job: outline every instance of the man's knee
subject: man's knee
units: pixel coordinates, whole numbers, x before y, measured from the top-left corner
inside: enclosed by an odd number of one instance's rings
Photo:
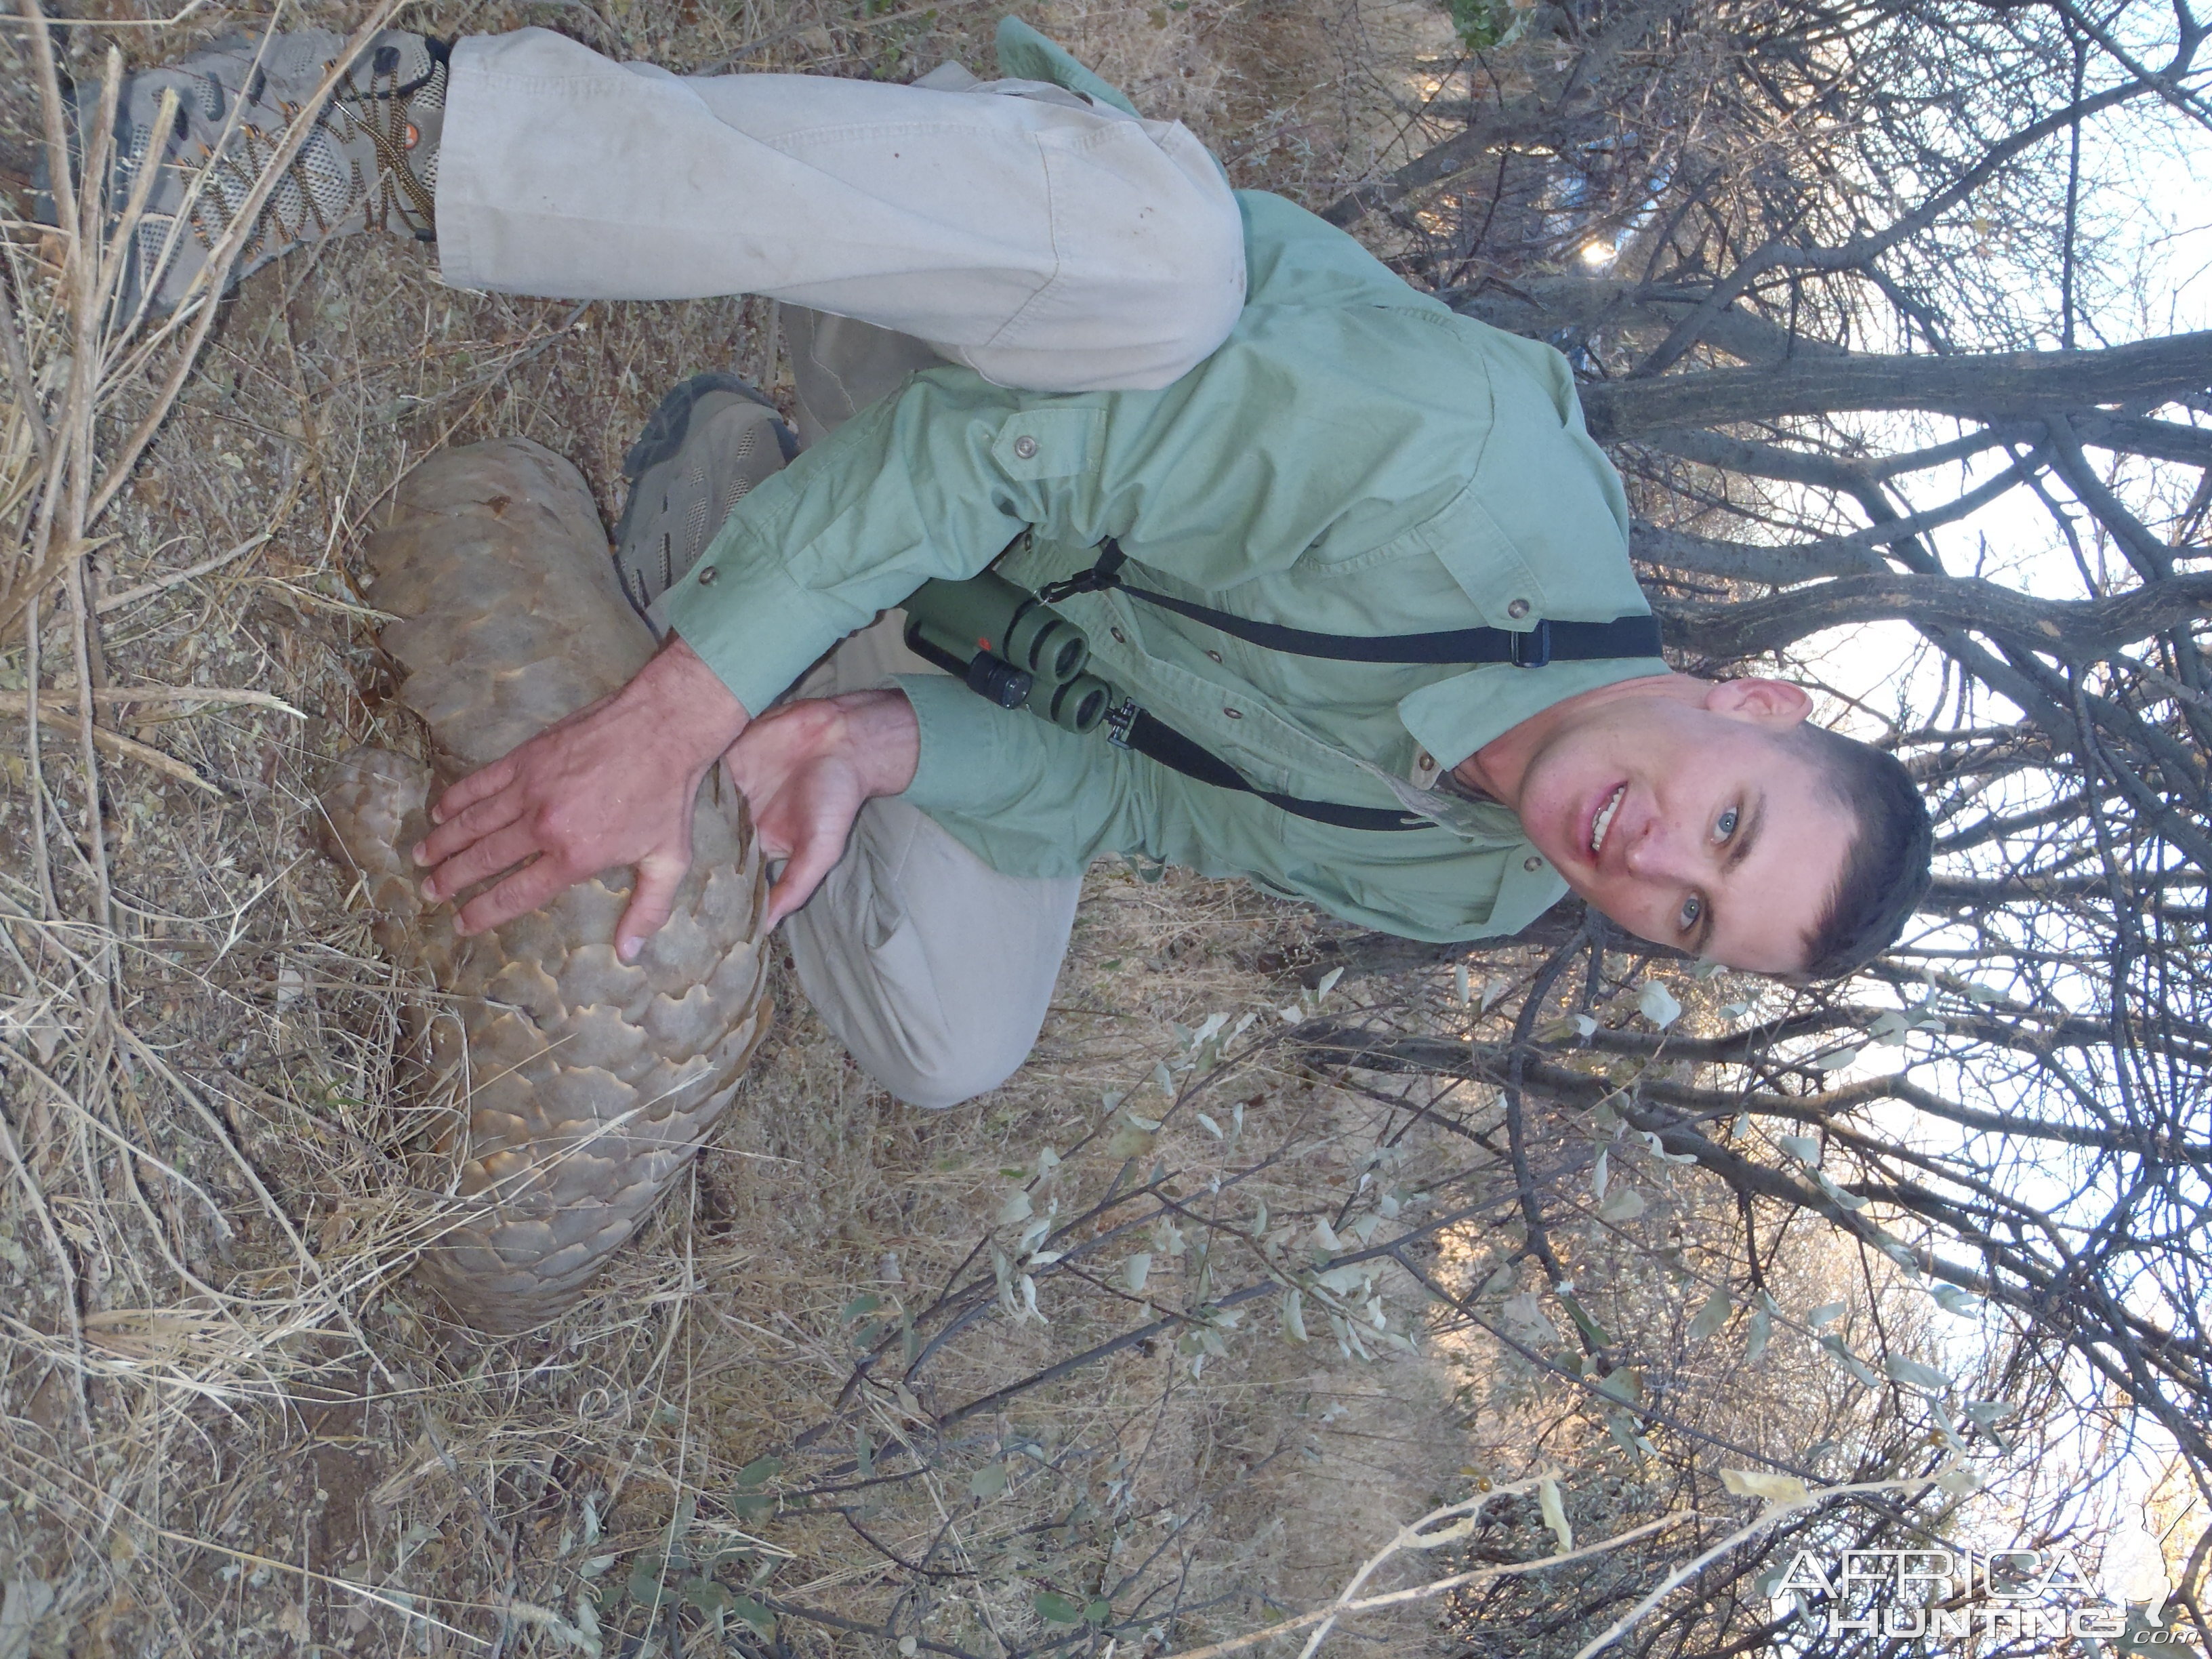
[[[955,1107],[1000,1086],[1023,1066],[1034,1045],[1036,1032],[1024,1034],[999,1031],[953,1044],[902,1045],[896,1052],[863,1053],[857,1046],[852,1050],[857,1063],[896,1097],[907,1104],[934,1110]]]

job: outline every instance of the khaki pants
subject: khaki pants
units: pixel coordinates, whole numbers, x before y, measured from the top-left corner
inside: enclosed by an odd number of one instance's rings
[[[801,442],[812,442],[919,368],[953,359],[1000,383],[1043,391],[1152,389],[1170,383],[1220,343],[1243,303],[1242,226],[1232,196],[1203,148],[1182,128],[1095,107],[1059,88],[940,71],[914,88],[768,74],[681,79],[650,65],[617,64],[544,30],[462,40],[454,52],[438,180],[439,252],[446,280],[465,287],[573,298],[652,299],[753,292],[780,299],[799,395]],[[1007,877],[992,870],[918,810],[890,798],[865,806],[843,859],[786,930],[804,991],[861,1066],[902,1101],[946,1107],[997,1086],[1023,1064],[1042,1024],[1073,921],[1080,881]],[[896,612],[835,650],[794,691],[817,696],[884,684],[895,672],[935,672],[903,648]]]
[[[682,78],[651,64],[618,64],[546,30],[464,39],[454,47],[439,161],[436,212],[441,271],[458,287],[580,299],[670,299],[753,293],[918,337],[997,383],[1045,392],[1158,389],[1182,374],[1225,338],[1242,307],[1245,269],[1240,214],[1226,182],[1202,146],[1179,124],[1143,121],[1042,82],[978,82],[956,68],[913,86],[766,73]]]

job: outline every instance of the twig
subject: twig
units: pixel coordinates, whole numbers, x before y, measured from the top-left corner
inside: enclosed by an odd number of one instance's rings
[[[41,720],[28,720],[26,724],[27,783],[31,808],[30,834],[35,882],[43,919],[50,922],[58,917],[58,905],[53,884],[46,812],[46,792],[43,773],[40,737]],[[27,685],[35,690],[41,677],[40,599],[34,591],[26,606],[27,630],[25,647]]]
[[[153,581],[100,599],[95,608],[101,616],[158,593],[221,568],[270,541],[273,532],[265,531],[223,552]]]
[[[90,741],[120,758],[133,760],[221,799],[226,792],[191,767],[155,748],[97,725],[90,726]],[[77,708],[77,701],[72,693],[40,693],[38,726],[59,724],[63,717]],[[24,715],[29,706],[27,692],[0,692],[0,714]]]
[[[1591,1659],[1625,1634],[1666,1596],[1718,1558],[1784,1520],[1838,1497],[1899,1492],[1916,1494],[1938,1483],[1939,1477],[1930,1476],[1808,1489],[1804,1497],[1784,1502],[1769,1502],[1755,1519],[1677,1568],[1624,1616],[1578,1650],[1573,1659]]]
[[[1416,1587],[1335,1604],[1279,1621],[1256,1632],[1196,1649],[1181,1650],[1167,1659],[1212,1659],[1243,1650],[1341,1615],[1429,1600],[1457,1589],[1496,1579],[1525,1576],[1591,1559],[1684,1522],[1701,1518],[1696,1511],[1674,1513],[1605,1540],[1567,1553],[1530,1561],[1477,1569]]]
[[[40,408],[14,308],[4,285],[0,285],[0,351],[16,397],[17,406],[30,434],[36,459],[42,470],[51,460],[50,440]]]
[[[97,687],[91,695],[96,707],[201,703],[220,706],[242,706],[265,708],[300,720],[307,719],[306,713],[271,694],[250,689],[188,686]],[[74,688],[44,690],[39,696],[42,720],[51,714],[73,714],[78,707],[78,696]],[[24,714],[27,705],[27,692],[0,692],[0,714]]]
[[[86,1366],[85,1340],[78,1303],[81,1292],[75,1264],[58,1231],[40,1184],[23,1158],[4,1111],[0,1111],[0,1146],[29,1196],[32,1207],[59,1269],[63,1282],[63,1299],[68,1320],[75,1359],[72,1375],[72,1395],[88,1449],[93,1443],[90,1407],[85,1383]]]

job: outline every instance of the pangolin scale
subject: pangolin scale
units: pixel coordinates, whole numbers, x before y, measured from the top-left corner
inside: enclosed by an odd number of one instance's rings
[[[361,873],[379,946],[438,994],[422,1000],[410,1101],[430,1114],[417,1175],[454,1196],[419,1269],[440,1298],[465,1322],[494,1334],[526,1330],[568,1308],[684,1168],[730,1099],[769,1019],[758,923],[765,907],[762,861],[741,805],[726,787],[702,789],[693,823],[693,860],[670,921],[627,965],[612,944],[631,872],[611,870],[497,929],[465,940],[454,933],[452,907],[425,908],[407,851],[429,829],[425,804],[437,790],[628,681],[654,651],[653,635],[623,598],[592,496],[572,465],[532,441],[509,439],[443,452],[409,472],[366,551],[371,603],[393,616],[379,641],[400,673],[399,697],[429,728],[431,766],[386,750],[356,749],[337,762],[320,799],[333,850]]]

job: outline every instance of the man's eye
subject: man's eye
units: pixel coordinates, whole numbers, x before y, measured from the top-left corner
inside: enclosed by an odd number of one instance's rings
[[[1703,901],[1694,895],[1684,901],[1680,915],[1680,927],[1685,932],[1694,928],[1703,914]]]
[[[1717,842],[1724,842],[1734,835],[1739,821],[1739,815],[1736,809],[1731,808],[1722,812],[1717,824],[1715,838]]]

